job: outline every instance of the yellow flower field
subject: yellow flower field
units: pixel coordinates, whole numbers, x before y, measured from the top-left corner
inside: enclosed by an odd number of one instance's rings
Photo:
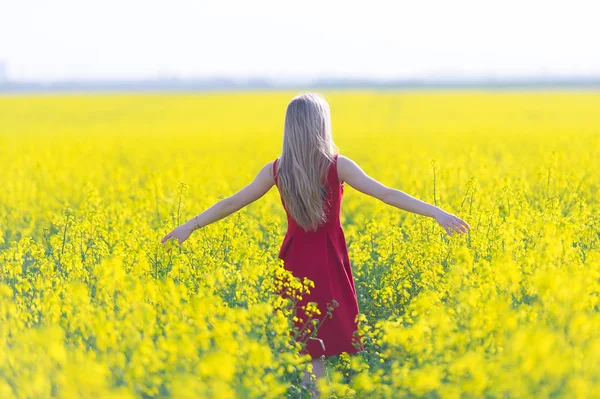
[[[300,294],[311,288],[309,281],[295,281],[276,256],[286,230],[285,214],[276,188],[244,209],[193,234],[187,242],[169,252],[158,242],[169,230],[248,184],[265,164],[280,155],[285,108],[296,92],[226,93],[13,95],[0,97],[0,398],[233,398],[309,397],[299,383],[308,358],[295,355],[299,347],[289,335],[294,306],[273,294],[284,285]],[[600,92],[442,91],[322,91],[331,106],[334,139],[342,154],[352,158],[374,179],[455,213],[471,225],[470,233],[450,238],[435,221],[392,208],[347,186],[342,205],[342,219],[359,298],[366,353],[328,360],[327,378],[319,382],[324,397],[359,398],[600,397]]]

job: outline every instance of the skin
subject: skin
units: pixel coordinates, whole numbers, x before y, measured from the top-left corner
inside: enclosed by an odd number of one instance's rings
[[[386,186],[369,176],[353,161],[345,156],[338,155],[338,181],[343,181],[358,191],[378,199],[387,204],[406,211],[433,218],[443,227],[450,237],[455,233],[466,233],[471,227],[462,219],[438,207],[415,198],[399,190]],[[161,241],[162,245],[170,239],[176,239],[180,245],[196,230],[226,217],[236,212],[265,195],[275,184],[272,172],[273,162],[269,162],[258,173],[252,182],[232,196],[222,199],[200,214],[172,230]]]
[[[433,218],[443,227],[448,235],[466,233],[471,227],[462,219],[438,207],[415,198],[404,192],[384,185],[366,174],[355,162],[344,156],[338,155],[338,181],[345,182],[358,191],[378,199],[387,204],[406,211]],[[239,210],[262,197],[275,185],[272,169],[273,162],[269,162],[258,173],[252,182],[232,196],[222,199],[200,214],[166,234],[161,241],[162,245],[170,239],[176,239],[180,245],[196,230],[215,222]],[[315,359],[311,361],[313,368],[313,372],[317,378],[322,378],[324,374],[324,365],[321,359]],[[306,372],[302,380],[304,385],[308,384],[310,375]]]

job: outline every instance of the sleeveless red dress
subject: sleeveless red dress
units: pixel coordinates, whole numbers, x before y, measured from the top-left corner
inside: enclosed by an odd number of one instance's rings
[[[306,231],[296,223],[287,210],[283,198],[279,195],[287,215],[288,228],[278,255],[279,258],[284,260],[284,267],[302,280],[306,277],[313,281],[315,286],[298,302],[296,316],[306,321],[306,315],[300,307],[308,302],[316,302],[321,314],[312,316],[318,319],[319,326],[315,339],[309,339],[301,354],[308,354],[313,358],[338,355],[344,352],[350,354],[364,351],[364,346],[357,331],[358,325],[355,319],[359,312],[359,308],[345,238],[340,219],[341,204],[344,188],[344,182],[339,182],[337,170],[337,154],[329,168],[323,196],[326,206],[327,222],[319,226],[316,231]],[[327,306],[333,299],[339,304],[332,312],[332,318],[327,317]],[[277,186],[277,158],[273,165],[273,175]],[[299,321],[294,323],[299,329],[304,323]]]

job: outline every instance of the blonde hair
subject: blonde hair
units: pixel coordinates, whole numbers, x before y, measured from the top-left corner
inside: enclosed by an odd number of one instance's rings
[[[276,171],[278,187],[288,212],[297,224],[306,230],[314,231],[323,223],[327,222],[327,216],[324,201],[326,191],[323,182],[327,183],[328,168],[334,161],[335,155],[339,153],[339,149],[333,141],[329,104],[322,95],[314,93],[299,94],[291,100],[286,110],[282,153],[278,162]]]

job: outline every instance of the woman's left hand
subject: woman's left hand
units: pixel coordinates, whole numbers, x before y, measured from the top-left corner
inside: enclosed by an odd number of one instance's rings
[[[168,240],[173,238],[177,239],[179,244],[181,244],[188,239],[191,234],[194,230],[187,223],[181,225],[177,227],[166,235],[161,241],[162,245]]]

